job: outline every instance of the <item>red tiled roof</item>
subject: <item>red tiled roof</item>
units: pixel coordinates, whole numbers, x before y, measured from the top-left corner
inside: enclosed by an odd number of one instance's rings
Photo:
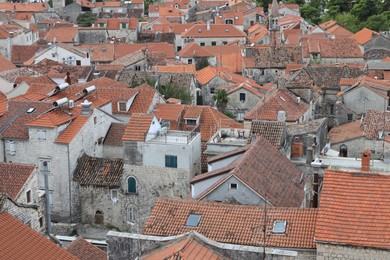
[[[332,34],[335,35],[336,38],[342,38],[349,37],[353,36],[353,33],[350,31],[339,25],[335,25],[324,31],[328,34]]]
[[[296,96],[288,90],[284,90],[280,89],[275,91],[274,93],[270,93],[266,98],[265,102],[260,102],[251,110],[245,115],[244,119],[255,120],[266,120],[277,121],[278,111],[285,111],[286,115],[287,121],[296,121],[303,116],[304,113],[309,109],[309,105],[302,101],[297,104]]]
[[[219,260],[228,259],[222,255],[218,252],[211,249],[210,246],[204,243],[193,235],[189,235],[181,238],[172,242],[161,248],[156,249],[148,253],[142,257],[142,260],[170,259],[171,260],[192,259],[196,259]]]
[[[176,105],[172,106],[171,104],[156,104],[155,109],[154,107],[153,113],[157,118],[159,120],[179,121],[181,116],[184,109],[184,106],[180,105]]]
[[[152,104],[153,104],[153,100],[157,92],[157,90],[153,88],[146,83],[143,84],[134,88],[134,90],[138,92],[138,93],[131,106],[129,110],[130,114],[137,113],[144,113],[146,114],[150,112]]]
[[[67,126],[65,130],[64,129],[55,141],[57,143],[62,143],[69,144],[81,129],[83,127],[90,117],[91,116],[84,116],[80,115],[73,120],[72,121],[69,126]]]
[[[16,69],[16,66],[7,59],[2,55],[0,53],[0,72],[7,71],[7,70]]]
[[[243,62],[243,58],[241,52],[241,46],[237,45],[224,45],[220,46],[207,46],[201,47],[205,50],[215,56],[219,65],[220,66],[231,71],[231,72],[238,73],[242,73]]]
[[[112,123],[108,132],[104,140],[104,145],[121,146],[122,146],[122,137],[124,133],[127,126],[123,124],[119,123]]]
[[[315,236],[315,240],[320,243],[327,243],[367,247],[390,249],[390,214],[390,176],[374,173],[357,173],[326,170],[324,178]]]
[[[190,37],[197,38],[223,38],[242,37],[246,37],[246,34],[242,31],[230,24],[210,24],[210,30],[207,30],[207,25],[203,24],[196,24],[186,31],[182,33],[182,38],[186,38]]]
[[[78,48],[87,51],[91,54],[91,62],[110,62],[114,60],[114,44],[82,44],[84,45],[79,45]],[[105,65],[103,64],[98,64],[101,65]]]
[[[25,183],[35,170],[36,166],[29,164],[7,163],[0,162],[0,193],[5,193],[14,200],[16,200],[20,192],[24,187]]]
[[[107,255],[104,251],[93,245],[81,237],[79,237],[79,238],[68,245],[67,244],[66,249],[68,252],[82,260],[105,260],[107,259]]]
[[[77,117],[77,115],[69,115],[59,110],[55,110],[55,111],[41,115],[26,124],[28,126],[34,126],[41,127],[54,128],[57,126],[67,123],[71,121]]]
[[[184,46],[184,48],[178,52],[178,55],[183,58],[203,57],[209,57],[213,56],[213,55],[203,48],[198,45],[197,43],[193,42]]]
[[[390,132],[390,111],[376,110],[367,110],[364,119],[364,136],[369,139],[378,139],[378,132],[381,131]]]
[[[302,48],[303,56],[307,58],[312,53],[319,53],[321,57],[326,58],[362,58],[363,55],[357,43],[354,39],[348,38],[337,38],[335,39],[306,39],[302,41]]]
[[[11,60],[13,64],[22,64],[27,61],[31,59],[35,54],[35,53],[44,48],[44,46],[30,45],[13,45],[12,48]]]
[[[374,35],[377,35],[380,34],[376,32],[367,28],[363,28],[363,29],[359,31],[350,37],[356,40],[360,45],[362,45],[366,43],[372,39]]]
[[[143,114],[133,114],[129,121],[122,138],[123,141],[140,141],[144,142],[146,138],[146,135],[149,130],[154,117],[153,115]]]
[[[328,135],[328,139],[331,145],[349,140],[355,139],[356,138],[363,137],[363,128],[361,125],[360,119],[356,121],[350,122],[342,125],[333,127],[329,132]]]
[[[155,71],[160,72],[179,73],[186,72],[191,73],[195,75],[196,73],[196,69],[194,64],[185,64],[181,65],[177,65],[161,66],[157,66],[153,68]]]
[[[78,28],[76,27],[52,27],[54,28],[50,28],[46,35],[45,40],[49,41],[50,42],[54,42],[54,38],[56,42],[63,43],[73,43],[73,42],[76,37],[78,33]]]
[[[6,12],[43,12],[48,10],[49,8],[48,4],[43,2],[31,3],[19,3],[3,2],[5,3],[0,3],[0,10],[4,10]]]
[[[162,43],[148,43],[126,44],[115,44],[114,49],[114,58],[117,59],[121,57],[125,56],[139,50],[147,48],[149,53],[158,53],[162,52],[164,53],[166,58],[169,59],[174,59],[175,57],[175,53],[173,44],[171,44],[164,42],[160,42]]]
[[[0,237],[0,250],[2,259],[27,259],[36,260],[65,259],[69,260],[78,258],[69,253],[64,249],[55,244],[29,227],[17,220],[7,212],[0,213],[0,233],[2,234]]]
[[[261,228],[264,222],[264,207],[258,206],[237,205],[231,204],[200,201],[166,199],[158,198],[149,218],[144,227],[144,234],[150,235],[167,236],[177,235],[194,230],[210,239],[224,243],[257,246],[261,246],[261,241],[263,241]],[[316,248],[314,241],[314,235],[317,212],[317,209],[279,208],[267,208],[266,232],[267,232],[266,246],[270,247],[293,248]],[[281,235],[272,233],[273,223],[277,220],[287,220],[286,233]],[[197,227],[186,226],[186,222],[190,214],[197,214],[201,216],[200,221]]]

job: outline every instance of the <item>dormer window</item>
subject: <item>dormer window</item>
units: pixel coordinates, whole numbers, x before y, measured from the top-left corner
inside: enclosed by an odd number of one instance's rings
[[[225,24],[234,24],[234,20],[232,19],[226,19],[225,22]]]
[[[197,125],[197,120],[195,119],[186,119],[186,125]]]
[[[99,23],[99,27],[101,28],[105,28],[105,23]]]
[[[119,101],[118,104],[118,111],[121,112],[127,112],[127,105],[125,101]]]

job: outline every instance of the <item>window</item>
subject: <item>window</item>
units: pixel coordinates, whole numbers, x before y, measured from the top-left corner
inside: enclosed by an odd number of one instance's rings
[[[11,140],[7,140],[5,144],[6,148],[6,150],[7,154],[11,155],[15,155],[16,154],[15,141]]]
[[[284,234],[286,231],[286,227],[287,221],[283,220],[285,221],[276,220],[278,221],[274,221],[274,223],[273,227],[272,232],[278,234]]]
[[[216,42],[214,41],[212,41],[211,44],[212,46],[216,46]]]
[[[197,125],[197,120],[195,119],[186,119],[186,125]]]
[[[38,129],[37,132],[38,137],[38,141],[42,142],[46,141],[46,130]]]
[[[347,146],[343,144],[343,145],[340,146],[339,155],[339,157],[347,157],[348,155],[348,150]]]
[[[100,224],[98,225],[104,224],[104,215],[102,211],[98,210],[97,210],[95,214],[95,224]]]
[[[213,94],[215,93],[215,88],[214,87],[210,87],[210,93]]]
[[[171,155],[166,155],[165,158],[165,167],[176,168],[177,168],[177,156]]]
[[[230,183],[230,189],[237,190],[237,183]]]
[[[247,69],[245,70],[248,77],[253,77],[253,70],[249,69]]]
[[[181,51],[182,47],[183,46],[177,46],[177,52]]]
[[[106,27],[105,26],[105,23],[99,23],[99,27],[102,28]]]
[[[26,192],[26,199],[27,203],[31,203],[31,190],[30,190]]]
[[[97,117],[95,115],[94,119],[94,123],[96,126],[97,122]]]
[[[141,71],[141,66],[140,65],[136,65],[135,67],[135,71]]]
[[[201,41],[200,46],[205,46],[205,44],[206,43],[202,42]]]
[[[225,24],[233,24],[233,19],[226,19],[225,22]]]
[[[122,112],[126,112],[127,110],[126,102],[124,102],[120,101],[119,103],[118,101],[118,111]]]
[[[122,29],[126,29],[127,25],[126,23],[121,23],[121,27]]]
[[[196,227],[198,226],[201,219],[201,215],[195,214],[190,214],[187,220],[186,225],[187,226],[192,227]]]
[[[118,200],[118,190],[116,189],[111,189],[110,192],[110,194],[112,202],[116,203]]]
[[[239,98],[241,102],[245,102],[245,98],[246,99],[245,93],[239,93]]]
[[[192,64],[193,60],[192,59],[188,59],[188,64]]]
[[[137,207],[134,205],[129,205],[127,209],[127,218],[129,222],[134,223],[137,221]]]
[[[43,226],[43,217],[40,217],[39,220],[39,227],[42,228]]]
[[[227,41],[223,41],[223,45],[226,45],[228,42]]]
[[[135,178],[135,177],[130,176],[127,181],[127,192],[130,193],[137,193],[137,182]]]
[[[334,112],[334,105],[330,105],[330,114],[333,114]]]
[[[347,114],[347,117],[348,121],[352,121],[353,119],[353,115],[351,114]]]

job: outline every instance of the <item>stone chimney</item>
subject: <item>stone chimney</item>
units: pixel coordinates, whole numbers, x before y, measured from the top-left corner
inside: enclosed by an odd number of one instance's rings
[[[369,148],[365,148],[362,153],[361,164],[361,171],[365,172],[369,172],[370,170],[371,151]]]

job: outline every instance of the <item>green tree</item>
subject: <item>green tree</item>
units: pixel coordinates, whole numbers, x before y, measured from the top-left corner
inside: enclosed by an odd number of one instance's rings
[[[381,31],[389,30],[390,26],[390,11],[387,11],[381,14],[370,16],[364,24],[365,26],[366,27],[370,29],[378,32]]]
[[[379,13],[381,9],[381,2],[377,0],[361,0],[356,4],[354,5],[351,11],[351,14],[355,15],[360,21],[366,21],[370,16],[374,15],[379,14]]]
[[[327,7],[329,10],[333,10],[333,11],[337,10],[337,13],[349,12],[352,7],[352,0],[329,0],[327,3]]]
[[[305,0],[287,0],[286,3],[289,4],[298,4],[299,6],[303,6],[305,4]]]
[[[359,24],[360,24],[356,16],[353,15],[349,13],[341,13],[343,14],[339,14],[336,16],[336,20],[337,24],[338,24],[354,33],[358,31],[359,31],[360,27]]]
[[[165,99],[174,98],[180,99],[183,104],[190,104],[192,100],[192,98],[191,94],[189,90],[183,87],[177,86],[173,84],[166,84],[168,85],[163,85],[158,87],[158,90],[161,95],[163,95]]]
[[[213,99],[216,103],[216,105],[219,111],[224,112],[225,112],[228,101],[229,103],[229,98],[225,89],[217,89],[213,97]]]
[[[321,19],[321,13],[320,9],[317,8],[310,5],[305,5],[300,8],[300,10],[301,16],[307,21],[310,23],[315,24],[316,24],[320,23]]]
[[[86,12],[81,14],[77,17],[77,22],[78,26],[83,27],[91,27],[91,26],[93,22],[96,18],[95,14],[93,14],[90,12]]]

